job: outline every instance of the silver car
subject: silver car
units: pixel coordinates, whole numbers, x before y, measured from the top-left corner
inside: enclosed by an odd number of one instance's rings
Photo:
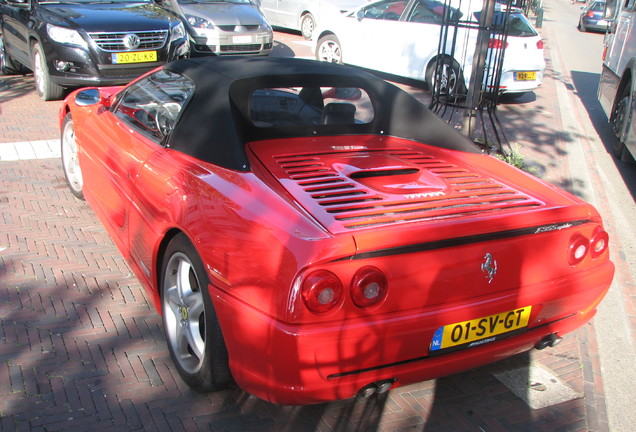
[[[263,15],[258,6],[250,0],[154,0],[160,6],[173,12],[181,18],[189,34],[192,56],[215,55],[268,55],[273,50],[273,32],[271,26]]]
[[[305,39],[311,39],[315,28],[319,27],[319,21],[326,15],[336,13],[342,13],[352,9],[367,1],[368,0],[254,0],[259,3],[266,17],[273,26],[300,31],[302,35]]]

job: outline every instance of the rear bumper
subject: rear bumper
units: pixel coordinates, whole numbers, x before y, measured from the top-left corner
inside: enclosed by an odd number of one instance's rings
[[[614,272],[614,265],[609,262],[602,266],[579,274],[575,277],[523,288],[514,293],[475,299],[468,303],[447,305],[385,316],[370,316],[365,320],[355,320],[318,325],[290,325],[276,321],[234,298],[213,290],[213,298],[228,347],[232,375],[241,388],[263,399],[282,404],[308,404],[353,397],[360,389],[370,383],[389,379],[403,385],[448,375],[483,365],[529,350],[544,337],[552,333],[563,335],[579,327],[593,317],[597,306],[609,288]],[[429,357],[429,347],[435,330],[444,325],[454,323],[444,321],[443,316],[455,316],[454,310],[469,308],[471,318],[478,318],[532,304],[533,314],[528,330],[471,348]]]
[[[582,19],[582,23],[586,30],[593,30],[602,32],[606,32],[608,29],[608,25],[607,21],[600,19],[592,19],[585,17]]]

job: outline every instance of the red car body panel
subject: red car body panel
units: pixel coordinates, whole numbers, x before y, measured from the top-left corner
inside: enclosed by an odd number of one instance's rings
[[[162,145],[125,125],[103,104],[77,106],[73,93],[60,111],[61,121],[69,112],[74,120],[84,181],[84,194],[156,306],[161,311],[158,286],[163,250],[174,232],[182,232],[192,241],[205,266],[212,284],[208,287],[227,346],[232,376],[243,390],[277,403],[302,404],[352,397],[368,383],[386,380],[402,385],[455,373],[526,351],[550,334],[564,335],[589,320],[609,287],[615,270],[606,250],[572,265],[568,255],[574,237],[593,238],[603,223],[592,205],[487,155],[443,149],[404,138],[372,135],[354,135],[286,138],[249,142],[244,146],[251,170],[243,172],[207,162]],[[518,310],[531,306],[527,327],[493,340],[438,354],[430,348],[439,327]],[[330,271],[342,281],[346,291],[332,310],[318,314],[305,307],[300,290],[305,276],[316,269]],[[369,309],[355,306],[348,289],[358,270],[367,267],[378,269],[388,278],[387,297]],[[119,89],[102,90],[104,100]],[[490,269],[487,255],[497,262]]]

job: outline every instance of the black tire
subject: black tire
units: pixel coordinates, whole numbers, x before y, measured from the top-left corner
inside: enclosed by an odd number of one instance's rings
[[[207,289],[209,280],[201,260],[193,245],[184,234],[179,234],[170,241],[163,259],[160,283],[160,291],[162,302],[163,324],[169,350],[180,377],[193,389],[202,392],[217,391],[227,387],[232,381],[228,363],[228,353],[217,317]]]
[[[623,87],[620,94],[615,103],[610,119],[610,123],[614,131],[616,138],[612,145],[612,151],[614,156],[622,162],[634,163],[634,159],[625,145],[625,141],[633,119],[633,103],[630,89],[631,87],[630,83],[626,83]]]
[[[77,140],[75,139],[74,124],[70,113],[64,117],[60,142],[61,146],[61,157],[64,174],[66,182],[72,194],[79,199],[84,199],[83,192],[83,175],[79,164]]]
[[[314,17],[311,13],[307,13],[301,17],[300,26],[302,36],[309,41],[311,39],[316,26]]]
[[[36,43],[33,48],[33,71],[37,94],[45,101],[58,100],[63,98],[65,88],[51,81],[49,72],[43,51],[40,45]]]
[[[0,34],[0,72],[4,75],[11,75],[24,74],[26,71],[24,67],[19,63],[13,60],[7,53],[4,45],[4,41],[2,36]]]
[[[455,60],[447,56],[445,56],[440,59],[434,59],[427,67],[425,78],[426,82],[431,93],[435,93],[440,96],[458,96],[462,97],[466,95],[467,91],[462,70],[460,66]]]
[[[579,22],[578,29],[582,32],[587,32],[587,29],[583,23],[581,19]]]
[[[338,39],[334,34],[330,34],[320,38],[318,41],[315,54],[317,60],[341,64],[343,64],[342,48],[341,47]]]

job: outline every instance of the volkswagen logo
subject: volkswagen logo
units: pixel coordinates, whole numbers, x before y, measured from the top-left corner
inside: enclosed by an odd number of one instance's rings
[[[497,272],[497,262],[490,253],[486,253],[484,257],[484,261],[481,265],[481,269],[486,275],[485,277],[490,280],[487,282],[491,283],[493,279]]]
[[[135,34],[131,33],[130,34],[126,34],[123,38],[123,45],[128,49],[134,49],[138,48],[141,42],[139,37]]]

